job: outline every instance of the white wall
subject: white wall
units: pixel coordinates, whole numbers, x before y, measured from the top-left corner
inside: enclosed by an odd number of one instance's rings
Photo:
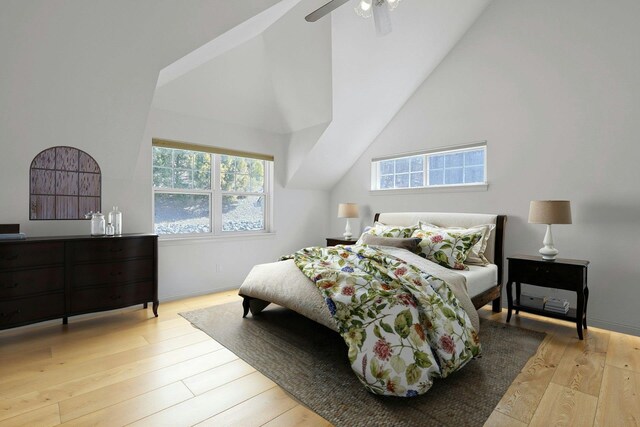
[[[168,111],[152,109],[145,137],[144,159],[149,159],[144,168],[148,172],[145,177],[149,194],[151,193],[151,139],[155,137],[274,155],[275,176],[274,191],[274,234],[269,236],[179,241],[165,241],[159,243],[159,290],[160,300],[238,287],[254,265],[273,261],[302,247],[322,245],[328,228],[327,209],[330,195],[325,191],[286,189],[283,185],[286,179],[286,155],[288,147],[288,136],[184,115]],[[151,222],[150,210],[148,216]]]
[[[344,200],[363,204],[365,212],[394,211],[488,212],[507,214],[506,254],[536,254],[544,235],[544,226],[527,223],[529,201],[537,199],[568,199],[572,201],[573,225],[554,226],[554,237],[562,257],[590,260],[589,285],[591,292],[588,317],[591,324],[640,335],[640,264],[637,260],[640,232],[639,140],[640,104],[640,53],[638,49],[640,5],[636,0],[618,0],[611,2],[494,0],[458,44],[422,85],[331,193],[331,209]],[[376,156],[471,142],[488,140],[488,191],[378,196],[369,194],[370,159]],[[332,215],[332,233],[339,233],[345,225]],[[362,221],[366,224],[372,220],[370,216]]]
[[[285,179],[287,139],[242,128],[172,117],[158,113],[148,117],[159,71],[164,67],[273,4],[277,0],[245,0],[238,2],[219,0],[176,2],[172,0],[102,1],[67,0],[63,2],[10,0],[0,3],[0,199],[0,223],[20,223],[23,231],[32,236],[89,234],[89,223],[85,221],[28,221],[29,166],[34,156],[43,149],[58,145],[70,145],[86,151],[98,161],[102,169],[102,206],[106,212],[115,203],[124,212],[124,232],[149,232],[153,230],[151,212],[151,137],[156,136],[276,154],[278,180],[275,192],[275,236],[256,240],[238,240],[186,245],[160,245],[160,295],[162,299],[238,286],[251,265],[273,260],[300,247],[322,243],[327,226],[328,192],[284,191],[281,184]],[[154,133],[145,130],[148,118]],[[219,264],[221,272],[215,273],[215,264]]]
[[[35,0],[8,0],[0,2],[0,169],[0,223],[19,223],[29,236],[89,234],[89,223],[85,221],[28,221],[29,166],[34,156],[44,149],[58,145],[69,145],[84,150],[95,158],[102,168],[102,207],[108,211],[113,204],[119,205],[124,214],[124,231],[129,232],[148,232],[152,230],[150,218],[151,200],[148,183],[147,153],[143,135],[159,71],[167,65],[273,4],[277,0],[249,0],[238,2],[223,0],[203,0],[184,3],[171,0],[107,1],[67,0],[63,1]]]

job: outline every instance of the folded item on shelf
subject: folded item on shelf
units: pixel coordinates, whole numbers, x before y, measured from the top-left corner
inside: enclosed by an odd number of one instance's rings
[[[544,307],[547,297],[534,296],[522,293],[520,296],[520,302],[519,300],[520,305],[521,305],[542,310]]]
[[[22,240],[26,239],[26,234],[24,233],[6,233],[4,234],[0,234],[0,240]]]

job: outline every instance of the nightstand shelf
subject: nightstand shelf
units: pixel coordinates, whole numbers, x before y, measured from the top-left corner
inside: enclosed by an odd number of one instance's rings
[[[357,239],[351,238],[353,239],[346,239],[343,237],[329,237],[331,238],[326,238],[326,240],[327,246],[346,245],[352,245],[356,243]]]
[[[513,309],[517,314],[521,311],[557,319],[575,322],[579,338],[583,340],[583,328],[587,329],[587,306],[589,294],[587,283],[587,276],[589,261],[566,259],[557,259],[553,261],[547,261],[538,256],[517,255],[508,258],[508,267],[509,277],[507,283],[507,296],[508,308],[507,323],[511,318]],[[521,290],[521,283],[529,285],[576,292],[577,298],[577,307],[569,309],[566,314],[553,312],[520,304]],[[513,292],[513,284],[516,284],[515,302]]]
[[[577,310],[574,308],[570,308],[568,312],[565,314],[553,312],[524,305],[520,305],[517,299],[513,304],[512,308],[516,311],[516,315],[520,311],[552,318],[574,322],[578,321],[577,320]]]

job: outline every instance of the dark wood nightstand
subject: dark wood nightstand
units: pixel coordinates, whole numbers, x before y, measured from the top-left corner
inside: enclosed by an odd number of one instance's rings
[[[516,309],[516,314],[522,311],[549,317],[575,322],[579,338],[583,339],[583,328],[587,329],[586,315],[589,292],[587,284],[587,273],[589,261],[566,259],[557,259],[553,261],[546,261],[537,256],[517,255],[508,258],[508,274],[507,289],[508,309],[507,322],[509,322],[512,314],[512,310]],[[572,309],[566,314],[551,312],[520,304],[521,283],[537,286],[572,291],[577,293],[577,309]],[[516,283],[516,299],[513,301],[512,288],[512,283]]]
[[[346,245],[352,245],[356,243],[357,239],[354,238],[350,239],[346,239],[343,237],[332,237],[330,238],[326,238],[327,246]]]

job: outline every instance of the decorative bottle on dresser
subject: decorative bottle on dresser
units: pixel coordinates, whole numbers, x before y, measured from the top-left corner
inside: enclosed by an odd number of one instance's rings
[[[117,206],[114,206],[112,211],[108,213],[108,222],[110,222],[114,228],[114,234],[117,235],[121,235],[122,233],[122,213],[119,211]]]

